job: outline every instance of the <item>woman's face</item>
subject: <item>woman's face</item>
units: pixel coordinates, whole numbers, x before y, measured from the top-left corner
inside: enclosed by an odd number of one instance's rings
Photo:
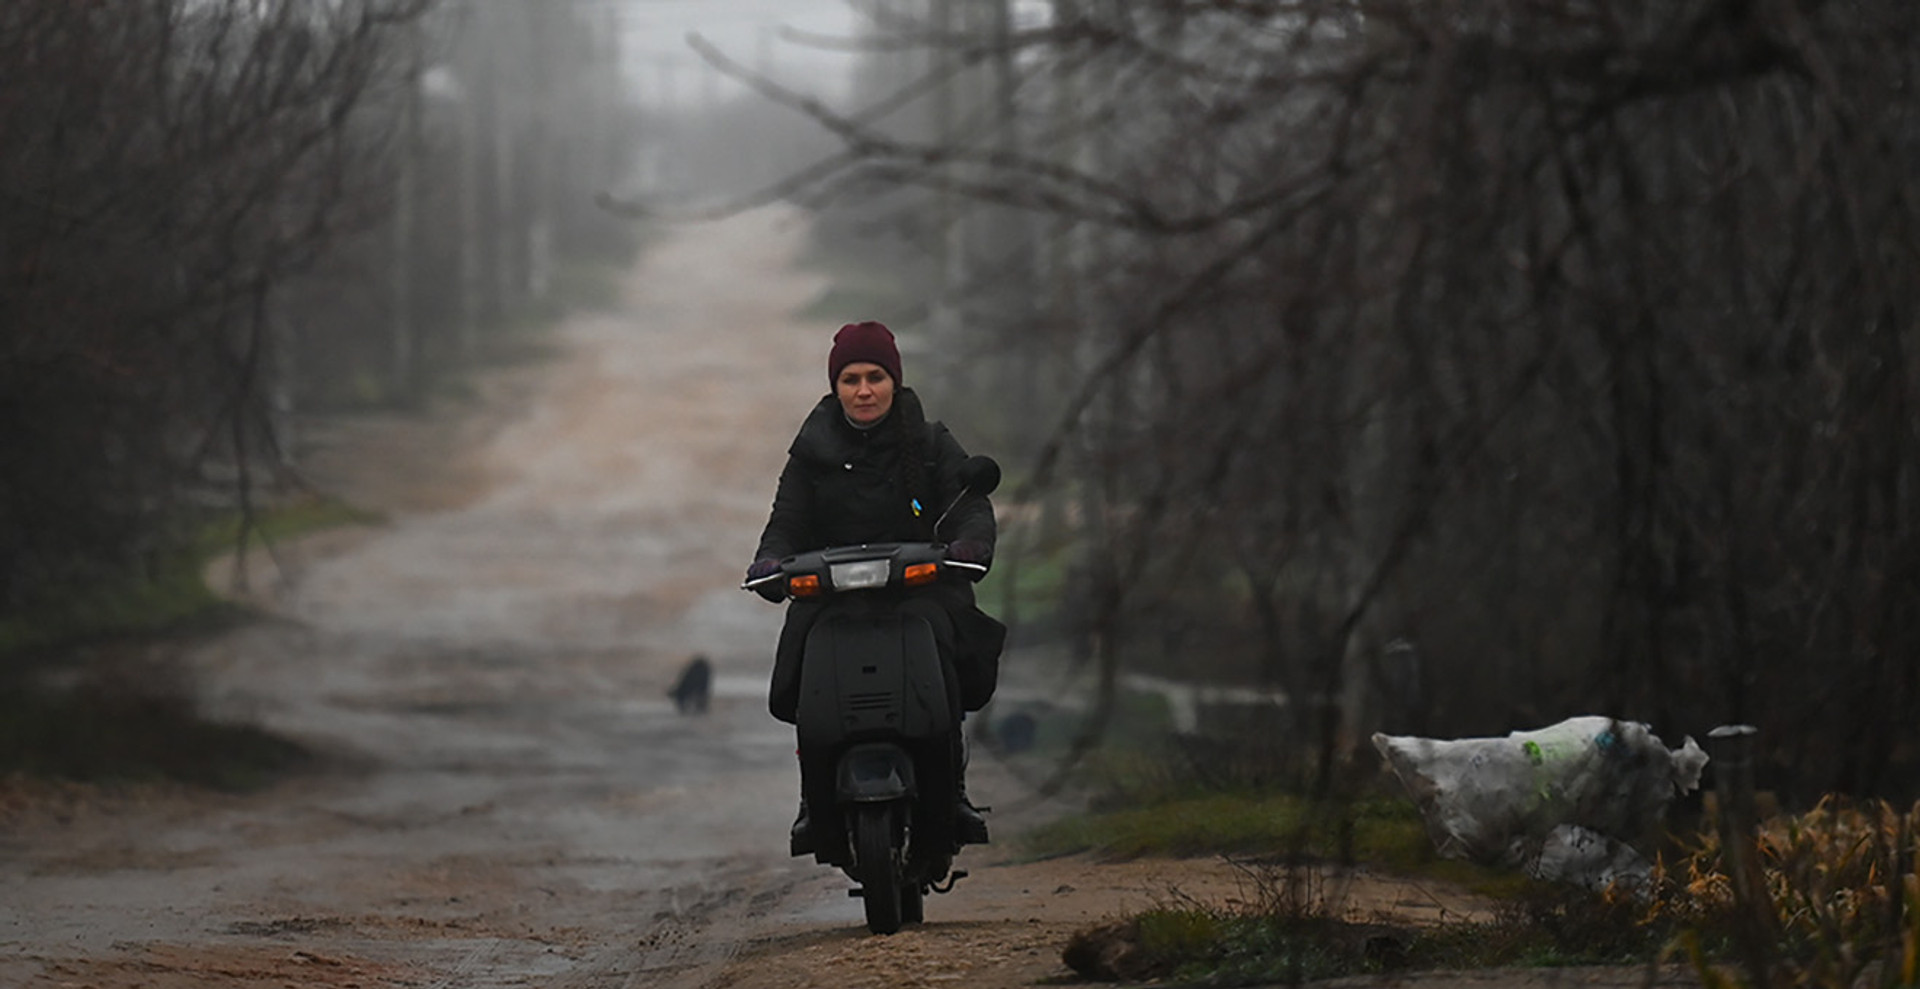
[[[853,362],[842,368],[835,383],[837,397],[849,421],[863,426],[877,422],[889,412],[893,403],[895,386],[887,371],[879,365],[868,362]]]

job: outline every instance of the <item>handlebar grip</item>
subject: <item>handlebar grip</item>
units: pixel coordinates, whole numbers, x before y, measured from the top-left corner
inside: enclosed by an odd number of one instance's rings
[[[961,571],[970,581],[977,582],[984,578],[989,571],[988,565],[948,559],[944,561],[944,566]]]
[[[784,582],[787,575],[778,572],[760,578],[744,581],[739,586],[739,590],[755,592],[770,602],[780,603],[788,597]]]

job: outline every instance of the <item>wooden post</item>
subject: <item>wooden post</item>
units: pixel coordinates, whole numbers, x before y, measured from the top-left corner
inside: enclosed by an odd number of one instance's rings
[[[1722,725],[1708,732],[1709,748],[1715,769],[1717,816],[1725,863],[1735,893],[1741,955],[1755,987],[1768,987],[1774,985],[1771,957],[1779,942],[1778,921],[1759,862],[1753,758],[1757,729],[1751,725]]]

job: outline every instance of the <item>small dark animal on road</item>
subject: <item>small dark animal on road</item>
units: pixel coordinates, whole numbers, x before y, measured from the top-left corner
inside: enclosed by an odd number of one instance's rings
[[[675,684],[668,692],[680,714],[705,713],[708,709],[712,686],[712,665],[704,655],[695,653],[683,668]]]

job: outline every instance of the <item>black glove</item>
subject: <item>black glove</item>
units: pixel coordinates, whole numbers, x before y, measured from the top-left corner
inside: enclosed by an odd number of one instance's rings
[[[746,571],[746,582],[750,582],[778,574],[781,570],[780,561],[773,559],[762,559],[754,562]],[[769,602],[780,603],[786,596],[786,590],[783,581],[770,581],[765,584],[752,589]]]
[[[991,563],[992,549],[988,543],[979,540],[961,539],[951,543],[946,547],[945,554],[947,559],[956,562],[985,566]],[[971,579],[977,581],[983,577],[984,573],[979,571],[967,570],[966,575]]]
[[[960,539],[952,542],[946,548],[945,554],[947,558],[955,561],[983,565],[989,563],[991,558],[991,547],[984,540]]]

